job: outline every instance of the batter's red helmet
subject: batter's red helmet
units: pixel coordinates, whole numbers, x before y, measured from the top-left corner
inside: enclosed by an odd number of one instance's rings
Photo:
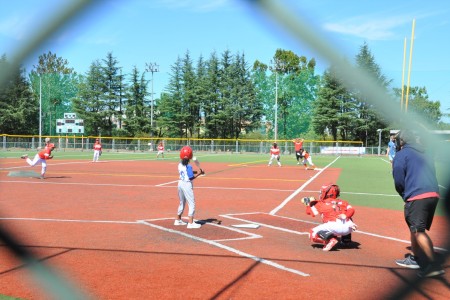
[[[181,149],[180,154],[180,159],[192,159],[193,157],[193,153],[192,149],[188,146],[185,146]]]
[[[329,184],[331,185],[323,185],[321,188],[320,193],[319,200],[323,200],[329,198],[337,199],[340,195],[340,190],[339,186],[334,184]]]

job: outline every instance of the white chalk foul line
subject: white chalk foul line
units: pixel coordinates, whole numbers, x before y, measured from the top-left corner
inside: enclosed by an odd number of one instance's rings
[[[211,245],[236,254],[240,256],[248,258],[263,264],[265,264],[275,268],[295,274],[302,276],[310,276],[310,275],[294,269],[288,268],[284,266],[269,260],[252,255],[236,249],[219,243],[215,241],[209,240],[191,235],[186,233],[174,230],[157,225],[146,222],[143,219],[137,222],[139,222],[145,225],[168,232],[181,235],[191,239]]]
[[[339,155],[338,157],[321,170],[307,181],[299,188],[293,193],[284,200],[279,206],[272,210],[269,214],[274,215],[280,210],[291,200],[302,191],[308,185],[315,179],[324,171],[331,165],[335,162],[341,157]]]

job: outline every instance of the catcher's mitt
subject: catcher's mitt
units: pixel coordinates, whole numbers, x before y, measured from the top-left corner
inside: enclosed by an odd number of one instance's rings
[[[312,206],[316,204],[317,202],[317,200],[313,197],[305,197],[301,199],[301,201],[304,205],[308,206]]]

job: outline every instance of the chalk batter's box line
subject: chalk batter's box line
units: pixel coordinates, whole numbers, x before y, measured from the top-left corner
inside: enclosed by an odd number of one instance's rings
[[[216,241],[214,242],[223,241],[227,241],[246,240],[260,238],[263,236],[249,232],[244,231],[236,228],[207,222],[201,226],[203,226],[207,225],[219,227],[226,230],[233,231],[244,235],[247,236],[242,238],[224,239],[216,240],[212,240],[205,238],[201,238],[208,241]],[[166,228],[169,229],[169,232],[176,233],[182,233],[184,236],[184,232],[177,230],[168,228],[160,225],[156,225],[152,222],[164,220],[173,220],[173,218],[157,218],[155,219],[138,220],[137,222],[141,223],[144,222],[148,224],[151,224],[162,228]],[[196,220],[194,221],[198,221],[200,220]]]
[[[280,264],[257,256],[247,253],[226,245],[219,243],[219,242],[202,238],[183,232],[175,230],[165,227],[150,223],[144,220],[137,220],[138,223],[168,232],[178,234],[197,241],[202,242],[233,253],[239,256],[248,258],[253,260],[259,263],[265,264],[274,268],[292,273],[298,275],[306,277],[311,275],[295,269],[289,268]],[[227,229],[232,230],[239,232],[241,231],[232,227]],[[217,225],[218,227],[226,228],[226,226]],[[215,225],[217,224],[207,224],[210,225]]]
[[[228,214],[220,215],[220,217],[231,219],[244,222],[260,225],[260,226],[284,232],[286,232],[299,235],[309,235],[309,232],[304,232],[292,230],[281,227],[270,225],[265,223],[257,222],[243,218],[232,217],[234,216],[251,215],[266,215],[272,217],[287,219],[300,222],[307,223],[315,224],[316,225],[321,223],[310,222],[306,221],[302,221],[297,219],[274,215],[268,214],[269,213],[257,212],[252,212],[250,213],[242,213]]]

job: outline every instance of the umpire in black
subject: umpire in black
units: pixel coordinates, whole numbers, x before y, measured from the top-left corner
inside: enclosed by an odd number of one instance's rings
[[[401,266],[413,269],[419,269],[418,277],[432,277],[439,276],[445,273],[441,264],[437,261],[432,242],[426,231],[430,230],[439,198],[439,188],[436,176],[433,157],[427,153],[418,136],[410,130],[401,130],[397,137],[400,148],[393,161],[393,175],[396,190],[405,202],[404,207],[404,213],[405,219],[410,231],[411,246],[413,254],[408,256],[404,259],[396,260],[396,263]]]

